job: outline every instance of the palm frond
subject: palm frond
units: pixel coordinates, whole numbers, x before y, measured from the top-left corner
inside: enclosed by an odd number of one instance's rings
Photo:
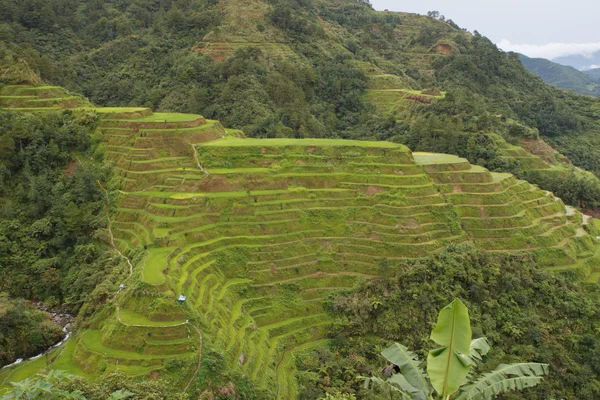
[[[395,344],[384,350],[381,354],[389,361],[394,364],[400,369],[400,373],[393,376],[402,375],[409,385],[410,384],[414,390],[406,390],[411,393],[421,392],[424,397],[423,398],[427,397],[431,391],[431,387],[424,372],[420,366],[420,362],[417,356],[406,347],[398,343],[393,343]],[[416,399],[420,399],[422,397],[415,397]]]
[[[498,394],[511,390],[522,390],[526,388],[535,386],[541,382],[543,376],[549,373],[548,364],[534,363],[516,363],[514,364],[503,364],[491,372],[483,374],[479,379],[472,384],[462,388],[460,393],[455,400],[485,400],[494,398]]]

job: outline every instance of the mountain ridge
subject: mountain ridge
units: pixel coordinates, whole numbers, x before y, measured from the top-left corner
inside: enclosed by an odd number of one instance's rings
[[[529,71],[541,77],[547,83],[553,86],[564,89],[574,91],[580,94],[596,96],[600,96],[600,83],[593,76],[593,72],[589,73],[585,71],[580,71],[572,67],[566,66],[541,58],[530,58],[521,54],[519,56],[521,61]]]

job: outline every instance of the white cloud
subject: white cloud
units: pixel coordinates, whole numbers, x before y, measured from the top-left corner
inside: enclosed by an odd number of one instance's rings
[[[582,71],[586,71],[594,69],[600,69],[600,64],[595,64],[591,65],[585,66],[581,68]]]
[[[576,55],[580,55],[588,58],[592,57],[594,53],[600,51],[600,42],[592,43],[552,43],[541,45],[519,44],[512,44],[509,40],[503,39],[498,44],[499,47],[505,51],[511,51],[521,53],[534,58],[544,58],[552,60],[559,57]]]

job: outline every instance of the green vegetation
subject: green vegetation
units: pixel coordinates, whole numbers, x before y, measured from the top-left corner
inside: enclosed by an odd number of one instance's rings
[[[294,379],[294,361],[311,348],[325,345],[331,321],[323,312],[323,301],[329,294],[354,287],[357,283],[389,274],[389,265],[405,258],[419,259],[444,250],[448,245],[470,242],[483,249],[502,253],[518,251],[529,253],[540,266],[572,271],[587,279],[597,272],[596,239],[586,231],[582,216],[540,190],[508,174],[492,173],[457,156],[427,153],[413,153],[398,143],[324,139],[246,139],[227,135],[218,123],[193,117],[155,118],[112,110],[120,117],[100,120],[97,130],[104,133],[106,157],[113,161],[122,189],[110,223],[115,246],[136,264],[133,277],[115,300],[115,308],[107,306],[88,319],[87,329],[80,332],[72,350],[57,362],[92,377],[118,370],[133,376],[161,373],[175,388],[202,392],[210,383],[195,373],[200,341],[223,351],[222,362],[233,374],[246,374],[257,387],[278,398],[293,397],[302,390]],[[171,123],[193,119],[195,125],[185,129],[171,128]],[[186,295],[185,304],[176,304],[177,296]],[[222,383],[225,371],[213,379]],[[170,370],[171,363],[182,367]],[[32,373],[42,367],[33,365]]]
[[[0,157],[0,177],[3,201],[1,215],[0,240],[3,250],[0,254],[0,270],[3,277],[0,283],[0,290],[12,296],[44,301],[53,307],[64,303],[75,313],[86,303],[84,314],[103,304],[115,278],[112,274],[112,268],[118,268],[119,261],[93,238],[94,233],[104,228],[106,223],[103,210],[105,206],[104,196],[97,183],[108,179],[109,170],[89,160],[90,156],[102,158],[97,151],[99,137],[89,136],[94,125],[68,111],[59,114],[32,115],[0,111],[0,135],[3,151]],[[76,151],[80,154],[79,160],[71,160],[71,154]]]
[[[4,299],[0,299],[0,365],[5,365],[13,363],[16,359],[32,357],[44,351],[62,339],[64,335],[60,326],[56,325],[51,319],[49,314],[44,313],[26,304],[23,300],[15,301],[11,301]]]
[[[544,81],[550,85],[560,88],[574,91],[580,94],[596,96],[600,96],[600,83],[596,82],[592,77],[587,74],[572,67],[561,65],[545,59],[537,58],[530,58],[523,55],[519,55],[520,60],[529,71],[541,77]]]
[[[324,392],[342,391],[366,399],[380,398],[364,389],[361,383],[344,378],[348,370],[355,375],[380,376],[380,369],[385,366],[378,354],[392,342],[402,341],[407,348],[420,349],[415,353],[422,359],[428,356],[425,349],[438,347],[428,339],[440,309],[452,298],[460,298],[469,310],[473,337],[487,337],[491,347],[482,372],[490,371],[499,365],[517,362],[532,362],[549,364],[550,371],[562,371],[559,375],[552,373],[536,387],[516,394],[502,394],[501,399],[531,399],[561,397],[592,399],[598,396],[597,350],[600,343],[596,332],[600,299],[597,285],[581,285],[573,272],[558,273],[540,270],[530,254],[508,254],[486,253],[468,246],[452,246],[434,256],[418,260],[389,260],[386,277],[362,283],[358,288],[329,297],[326,308],[335,319],[330,349],[318,349],[300,356],[298,361],[299,399],[321,398]],[[578,333],[570,331],[573,321],[577,321]]]
[[[213,1],[197,0],[183,4],[137,0],[132,5],[88,2],[72,3],[64,0],[34,1],[27,7],[15,0],[4,0],[0,39],[4,81],[8,83],[42,85],[36,71],[42,78],[88,96],[93,102],[107,106],[141,105],[148,108],[122,112],[166,120],[169,116],[177,129],[176,112],[199,114],[222,121],[227,128],[242,128],[249,136],[276,138],[339,137],[343,138],[389,140],[406,144],[413,150],[456,154],[493,171],[509,172],[530,179],[547,190],[555,189],[533,171],[565,180],[565,170],[577,176],[577,184],[585,177],[568,165],[567,156],[575,165],[600,174],[600,153],[594,135],[598,130],[598,101],[552,89],[526,71],[515,53],[508,57],[480,34],[471,35],[449,20],[403,13],[377,12],[367,2],[316,0],[229,1],[225,7]],[[48,105],[58,109],[82,105],[82,100],[61,92],[36,107],[35,100],[11,99],[10,93],[1,94],[9,104],[23,103],[19,108],[38,112]],[[594,199],[567,197],[570,205],[592,207],[599,205],[600,181],[595,176],[588,180],[593,184]],[[545,139],[561,153],[549,154],[528,142],[533,138],[546,147]],[[148,115],[149,108],[167,112],[164,116]],[[587,188],[577,187],[576,193],[587,192]]]
[[[467,309],[460,300],[456,299],[440,311],[436,326],[431,334],[431,339],[441,347],[430,351],[427,360],[427,374],[422,370],[417,356],[402,345],[397,343],[383,351],[382,355],[392,364],[381,372],[389,379],[383,380],[377,377],[367,378],[367,384],[372,383],[378,384],[389,390],[400,393],[403,398],[423,399],[432,398],[434,390],[441,399],[488,399],[510,390],[521,390],[535,386],[541,382],[542,376],[548,374],[548,364],[526,363],[504,364],[478,378],[468,377],[471,368],[487,354],[490,348],[485,337],[471,340],[471,328]]]
[[[236,137],[195,136],[194,130],[173,136],[166,131],[150,139],[158,144],[148,148],[148,138],[135,133],[135,124],[120,132],[133,134],[127,149],[119,145],[121,137],[108,135],[108,157],[115,160],[125,188],[115,220],[116,233],[126,251],[143,246],[147,248],[143,277],[172,301],[169,313],[175,313],[175,297],[186,295],[186,308],[199,318],[205,338],[224,350],[223,362],[234,371],[247,374],[260,387],[283,399],[300,390],[294,379],[294,357],[315,346],[323,344],[330,321],[322,316],[322,300],[337,290],[350,288],[360,281],[388,273],[387,265],[404,257],[419,258],[444,249],[448,244],[468,241],[469,234],[480,247],[499,252],[518,250],[532,254],[541,265],[571,269],[586,277],[594,270],[596,241],[587,234],[577,237],[582,219],[547,194],[507,174],[490,173],[484,168],[471,166],[468,161],[455,156],[426,153],[412,153],[404,146],[395,143],[321,139],[247,139]],[[147,345],[139,356],[118,346],[118,337],[123,333],[98,325],[86,347],[108,357],[126,357],[137,362],[154,358]],[[121,306],[120,324],[143,325],[153,338],[158,328],[181,323],[172,314],[162,319],[142,317],[152,306],[140,296],[137,306]],[[119,153],[141,149],[134,163]],[[159,133],[168,121],[158,121],[149,129]],[[168,155],[159,143],[169,139]],[[182,336],[169,336],[169,342],[184,340]],[[146,180],[138,180],[141,170]]]
[[[1,398],[5,400],[38,399],[50,400],[54,399],[67,400],[114,400],[130,398],[141,399],[185,399],[185,396],[171,393],[163,381],[152,381],[138,382],[127,379],[124,375],[116,373],[106,376],[101,383],[94,383],[57,371],[51,371],[44,374],[38,374],[33,378],[12,384],[12,390]]]
[[[401,340],[412,348],[431,348],[426,339],[439,309],[453,298],[461,298],[472,312],[474,332],[494,344],[485,361],[490,367],[519,360],[547,364],[558,374],[522,394],[524,398],[598,398],[597,280],[600,275],[599,228],[579,210],[600,206],[598,100],[552,89],[526,71],[515,54],[506,55],[478,33],[473,35],[438,17],[374,11],[369,4],[347,0],[155,1],[110,2],[55,0],[0,0],[0,244],[0,292],[77,311],[77,332],[64,348],[0,374],[4,386],[45,369],[63,369],[90,379],[63,383],[91,398],[106,398],[118,388],[160,399],[184,392],[195,398],[316,399],[336,393],[345,398],[377,399],[354,378],[373,375],[386,342]],[[87,96],[95,104],[56,85]]]

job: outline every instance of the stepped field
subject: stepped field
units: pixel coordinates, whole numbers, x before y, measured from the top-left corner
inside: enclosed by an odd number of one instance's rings
[[[209,344],[223,354],[230,368],[241,371],[281,400],[295,398],[294,354],[325,343],[329,322],[322,302],[330,293],[385,274],[392,274],[397,259],[425,257],[450,245],[469,242],[491,252],[532,252],[541,266],[552,270],[575,269],[586,279],[600,271],[598,241],[581,214],[547,192],[507,174],[492,173],[453,155],[413,153],[403,145],[387,142],[371,142],[328,139],[248,139],[198,115],[158,113],[145,109],[105,109],[74,105],[75,110],[94,111],[102,117],[99,129],[106,143],[109,158],[122,182],[118,208],[110,221],[115,247],[134,261],[133,277],[110,304],[49,361],[50,366],[95,378],[117,369],[133,376],[164,376],[181,390],[193,382],[204,347]],[[1,376],[5,382],[26,377],[44,366],[36,360]],[[29,108],[19,102],[8,104],[15,109]]]

